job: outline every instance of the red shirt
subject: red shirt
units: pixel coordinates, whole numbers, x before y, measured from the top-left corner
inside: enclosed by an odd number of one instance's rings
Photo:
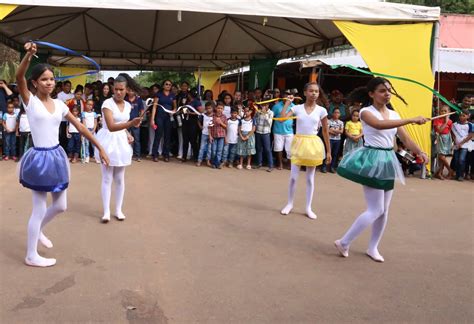
[[[213,126],[211,127],[209,127],[209,134],[214,138],[221,138],[226,136],[226,129],[223,128],[220,124],[218,125],[216,121],[219,119],[225,124],[223,125],[227,125],[227,120],[225,116],[225,115],[222,114],[221,116],[213,116]]]
[[[452,128],[453,124],[453,122],[449,119],[447,124],[445,128],[440,132],[437,129],[437,127],[441,127],[445,122],[444,118],[438,118],[433,121],[433,126],[435,130],[435,132],[442,135],[449,134]]]

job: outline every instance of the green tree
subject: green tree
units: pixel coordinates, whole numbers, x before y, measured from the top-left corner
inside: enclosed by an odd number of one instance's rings
[[[444,13],[449,13],[470,14],[474,14],[474,2],[471,0],[390,0],[389,2],[399,3],[403,3],[416,5],[433,6],[437,6],[441,7],[441,11]]]
[[[171,80],[174,84],[179,84],[184,81],[187,81],[190,85],[191,88],[197,86],[197,82],[195,78],[193,73],[185,72],[176,72],[156,71],[151,72],[141,72],[136,76],[134,78],[140,85],[148,87],[155,83],[160,84],[165,80]]]

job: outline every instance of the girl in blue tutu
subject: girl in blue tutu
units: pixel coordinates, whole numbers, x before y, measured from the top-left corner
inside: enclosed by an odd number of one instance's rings
[[[281,117],[287,117],[296,116],[296,134],[292,140],[291,149],[291,172],[287,205],[281,210],[281,214],[286,215],[290,213],[293,207],[294,198],[296,189],[296,183],[301,166],[306,166],[306,206],[305,211],[307,216],[312,219],[318,218],[311,207],[314,190],[314,179],[316,166],[323,164],[324,158],[329,166],[331,163],[331,147],[329,141],[327,110],[323,107],[316,104],[320,93],[319,85],[315,82],[305,84],[304,91],[306,99],[305,103],[293,106],[288,111],[288,108],[293,100],[293,96],[289,95],[282,110]],[[325,143],[325,147],[317,134],[321,126]],[[326,155],[323,148],[326,147]]]
[[[384,259],[378,250],[378,245],[382,237],[388,217],[388,212],[394,188],[394,180],[397,179],[404,183],[404,175],[393,149],[396,134],[410,151],[422,157],[426,164],[428,157],[409,137],[403,126],[409,124],[415,124],[422,125],[429,120],[421,116],[402,120],[396,111],[389,109],[392,93],[404,102],[387,79],[377,77],[370,80],[366,87],[358,88],[350,95],[351,99],[366,103],[366,107],[360,110],[360,117],[364,131],[364,146],[353,150],[344,156],[336,172],[345,178],[363,185],[364,192],[367,208],[355,221],[341,239],[335,241],[335,246],[343,257],[348,257],[350,244],[368,227],[372,224],[372,233],[366,254],[376,262],[383,262]]]
[[[30,80],[35,90],[34,96],[28,89],[25,74],[30,64],[31,59],[37,49],[35,43],[25,43],[25,49],[26,53],[17,71],[16,78],[20,95],[24,103],[27,116],[30,126],[31,133],[35,146],[26,152],[19,163],[19,170],[20,184],[32,190],[33,198],[33,209],[28,225],[28,233],[27,254],[25,260],[26,265],[41,267],[53,266],[57,260],[53,258],[45,258],[39,255],[37,251],[38,241],[48,248],[53,246],[51,242],[42,232],[43,227],[58,214],[66,210],[67,202],[66,190],[68,186],[70,174],[67,156],[63,149],[59,144],[59,127],[63,116],[99,149],[100,156],[104,163],[108,163],[108,158],[103,149],[90,132],[69,112],[69,108],[60,100],[50,98],[55,86],[55,81],[52,68],[46,64],[39,64],[33,67]],[[47,192],[52,194],[52,204],[47,208]]]

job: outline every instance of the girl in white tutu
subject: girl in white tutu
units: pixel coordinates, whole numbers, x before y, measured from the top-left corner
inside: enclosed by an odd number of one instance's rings
[[[101,144],[109,157],[110,161],[108,165],[101,164],[102,172],[102,185],[103,213],[102,222],[107,223],[110,219],[110,203],[112,184],[114,182],[116,209],[115,217],[122,222],[125,218],[122,209],[125,187],[124,177],[125,173],[125,167],[131,164],[133,151],[130,144],[133,142],[133,136],[126,130],[132,127],[139,127],[143,117],[138,117],[130,120],[131,105],[124,100],[128,88],[138,94],[141,93],[141,89],[131,77],[122,72],[114,81],[114,93],[112,97],[104,101],[101,108],[103,119],[103,126],[96,135],[97,139]]]
[[[281,118],[290,117],[293,115],[297,117],[296,126],[296,134],[292,140],[291,151],[291,172],[287,205],[281,210],[281,214],[286,215],[292,211],[296,187],[296,183],[301,165],[306,167],[306,214],[309,218],[314,219],[318,218],[311,207],[314,190],[314,179],[316,167],[322,164],[325,157],[328,165],[331,163],[331,151],[329,141],[327,113],[326,109],[316,104],[319,94],[319,86],[316,82],[312,82],[305,85],[304,90],[306,100],[304,104],[294,106],[287,110],[293,100],[293,96],[289,95],[282,110]],[[321,140],[317,135],[318,131],[322,125],[323,135],[327,150],[325,156],[324,146]]]
[[[428,119],[421,117],[406,119],[401,119],[397,113],[389,108],[392,93],[405,102],[395,91],[389,81],[383,78],[375,77],[365,87],[357,89],[350,95],[351,99],[371,105],[360,110],[360,115],[364,131],[365,143],[363,147],[355,149],[344,156],[337,170],[338,174],[352,181],[362,184],[364,192],[367,208],[357,219],[341,239],[335,241],[335,245],[342,256],[348,257],[350,244],[368,227],[372,224],[372,233],[366,254],[375,261],[380,262],[384,261],[378,250],[378,245],[381,239],[387,222],[390,203],[392,197],[395,178],[404,183],[403,172],[393,150],[395,134],[414,153],[422,157],[426,164],[428,157],[409,137],[403,126],[409,124],[424,124]]]
[[[29,66],[32,57],[36,52],[37,48],[35,43],[26,43],[25,47],[26,53],[18,69],[16,77],[19,92],[23,101],[35,147],[28,150],[23,156],[19,164],[20,183],[33,191],[33,209],[28,225],[28,233],[27,254],[24,262],[29,266],[46,267],[56,265],[56,259],[43,257],[38,254],[37,249],[38,241],[48,248],[52,248],[53,244],[43,233],[42,229],[58,214],[66,210],[67,202],[66,190],[69,184],[70,173],[68,160],[65,152],[59,144],[59,126],[64,116],[78,131],[96,146],[103,162],[107,165],[108,159],[102,147],[88,130],[69,112],[69,108],[60,100],[54,99],[50,96],[56,85],[52,68],[46,64],[39,64],[33,67],[31,74],[31,82],[36,91],[34,96],[28,89],[25,74]],[[52,194],[52,204],[47,208],[47,192]]]

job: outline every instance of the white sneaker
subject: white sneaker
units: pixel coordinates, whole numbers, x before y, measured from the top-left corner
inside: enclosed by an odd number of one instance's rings
[[[90,159],[90,157],[86,157],[85,159],[85,163],[89,163]]]
[[[98,159],[96,158],[95,160],[97,164],[100,164],[101,163],[100,159]]]

